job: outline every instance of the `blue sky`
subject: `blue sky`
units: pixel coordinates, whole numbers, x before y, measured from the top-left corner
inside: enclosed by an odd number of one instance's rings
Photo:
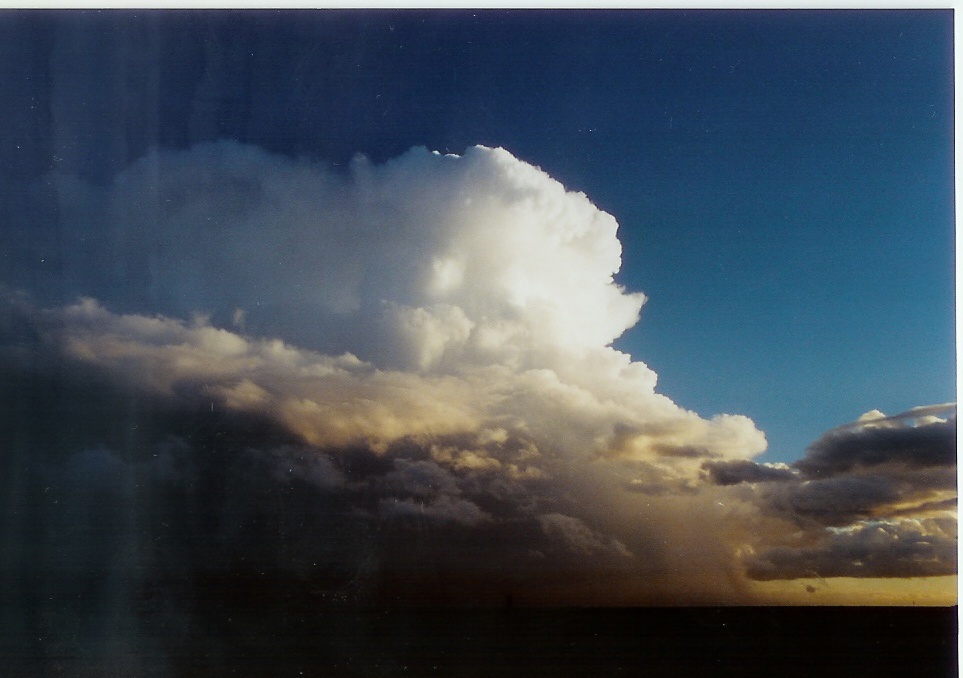
[[[494,18],[464,32],[451,77],[474,94],[450,123],[458,129],[426,136],[453,150],[475,130],[483,143],[501,144],[587,196],[617,217],[624,249],[622,283],[651,297],[640,323],[617,344],[656,369],[662,390],[681,404],[703,413],[748,413],[769,436],[772,460],[796,459],[821,432],[875,408],[894,413],[921,403],[954,400],[951,15],[943,13],[676,13],[604,17],[596,22],[557,14],[513,30]]]
[[[451,94],[435,126],[410,132],[432,147],[456,151],[471,141],[504,146],[590,198],[618,218],[624,249],[622,283],[651,297],[640,323],[617,344],[660,374],[661,389],[682,405],[704,413],[748,413],[769,436],[772,460],[796,459],[821,432],[875,408],[894,413],[921,403],[954,400],[951,16],[942,12],[837,12],[683,12],[586,17],[558,14],[531,17],[460,19],[447,38],[402,61],[407,82],[444,86]],[[412,114],[432,116],[432,93],[407,105]],[[387,102],[387,127],[405,124]]]
[[[768,15],[699,16],[683,29],[691,47],[662,43],[645,74],[617,72],[616,83],[646,83],[623,107],[600,106],[596,125],[601,154],[617,163],[607,186],[589,193],[619,216],[625,248],[624,281],[651,296],[641,324],[620,344],[655,367],[665,391],[699,411],[748,412],[769,435],[773,459],[796,457],[818,432],[874,408],[895,412],[923,401],[954,400],[952,138],[948,15]],[[605,119],[612,108],[622,109],[619,122]],[[658,58],[672,65],[660,70]]]

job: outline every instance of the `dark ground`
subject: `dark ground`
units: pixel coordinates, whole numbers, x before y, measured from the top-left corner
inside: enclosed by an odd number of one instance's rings
[[[92,617],[84,626],[82,610],[70,610],[65,600],[61,618],[48,614],[42,625],[48,637],[6,632],[0,651],[0,676],[179,676],[628,676],[700,678],[704,676],[869,676],[948,677],[957,675],[957,608],[708,608],[433,610],[394,609],[388,610],[326,609],[290,603],[266,607],[211,602],[181,618],[164,610],[165,601],[155,601],[137,613],[134,628],[117,630]]]

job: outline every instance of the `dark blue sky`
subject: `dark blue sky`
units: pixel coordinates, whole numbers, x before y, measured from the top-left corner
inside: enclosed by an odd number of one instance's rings
[[[57,275],[60,221],[53,189],[42,182],[52,169],[104,183],[152,146],[183,148],[204,140],[230,138],[281,153],[343,163],[359,152],[381,162],[417,145],[455,154],[474,144],[502,146],[588,197],[618,219],[624,250],[621,283],[650,297],[639,324],[616,344],[659,373],[661,393],[705,416],[723,412],[749,415],[770,438],[770,460],[796,459],[825,430],[875,408],[892,414],[913,406],[955,400],[952,12],[948,11],[510,12],[501,11],[262,13],[0,13],[0,113],[8,132],[0,138],[6,281],[50,300],[70,299],[80,291]],[[124,289],[108,302],[123,306]]]

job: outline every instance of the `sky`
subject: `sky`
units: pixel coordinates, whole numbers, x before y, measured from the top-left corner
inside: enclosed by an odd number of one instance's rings
[[[957,592],[952,14],[948,11],[673,12],[3,12],[0,18],[0,344],[4,497],[4,624],[26,630],[78,590],[108,611],[96,637],[109,639],[146,591],[162,591],[174,614],[187,615],[212,581],[265,581],[312,591],[319,605],[446,604],[604,605],[953,603]]]

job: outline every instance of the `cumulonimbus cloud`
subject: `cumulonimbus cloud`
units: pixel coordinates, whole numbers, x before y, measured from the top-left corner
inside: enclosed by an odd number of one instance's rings
[[[765,437],[748,418],[731,413],[705,419],[655,392],[656,374],[610,344],[638,320],[644,295],[622,289],[613,279],[621,264],[616,219],[505,150],[476,147],[457,157],[416,149],[381,166],[359,158],[345,172],[226,141],[183,151],[153,151],[102,188],[55,176],[63,207],[67,281],[83,295],[75,303],[43,310],[23,297],[6,296],[7,345],[22,365],[58,364],[98,382],[94,389],[133,394],[165,417],[140,413],[131,424],[148,437],[127,450],[122,435],[89,442],[164,500],[143,515],[143,533],[168,535],[166,525],[250,552],[244,563],[272,561],[269,546],[254,548],[226,525],[282,525],[285,558],[273,566],[322,579],[353,568],[367,572],[369,593],[396,574],[408,582],[421,567],[403,543],[417,538],[421,557],[435,563],[435,574],[527,581],[531,596],[560,578],[606,570],[613,578],[603,598],[628,601],[625,582],[665,580],[668,540],[699,540],[704,557],[698,566],[676,561],[672,575],[703,583],[686,596],[727,601],[734,596],[731,552],[710,529],[680,533],[672,515],[698,485],[702,460],[749,459],[765,450]],[[257,498],[281,492],[305,517],[297,527]],[[169,514],[173,496],[212,517],[199,523]],[[224,551],[208,550],[205,567],[225,566]],[[183,548],[163,557],[185,568]],[[184,499],[185,488],[206,487],[205,495]],[[656,595],[671,600],[677,581]],[[81,417],[82,400],[68,417]],[[274,538],[257,527],[266,545]]]
[[[532,600],[579,601],[566,577],[594,581],[588,601],[746,601],[745,578],[791,578],[803,571],[848,572],[846,538],[882,545],[865,522],[935,519],[950,496],[943,475],[949,462],[944,450],[914,462],[902,441],[876,455],[848,446],[852,435],[881,444],[902,432],[903,420],[876,419],[882,433],[847,429],[817,443],[807,458],[791,466],[754,463],[767,441],[750,419],[734,413],[703,418],[656,392],[655,372],[610,345],[639,319],[644,297],[615,284],[621,258],[615,219],[505,150],[476,147],[454,157],[417,149],[381,166],[359,159],[344,171],[226,141],[183,151],[154,151],[102,188],[55,176],[66,220],[64,277],[82,296],[74,304],[48,308],[9,293],[2,300],[3,369],[28,384],[33,370],[79,397],[61,413],[63,431],[82,431],[83,445],[59,436],[36,459],[31,482],[68,488],[78,504],[127,506],[142,487],[154,498],[123,534],[152,540],[137,557],[163,570],[269,568],[371,595],[384,595],[385,582],[415,582],[417,573],[523,588]],[[860,572],[943,572],[948,564],[922,566],[922,545],[895,564]],[[125,492],[94,497],[86,480],[105,471],[127,483]],[[27,398],[37,412],[49,406],[45,391],[31,387]],[[77,458],[89,474],[64,474],[64,459]],[[926,411],[915,428],[950,425]],[[822,544],[792,542],[799,529]],[[148,404],[117,414],[117,401]]]

